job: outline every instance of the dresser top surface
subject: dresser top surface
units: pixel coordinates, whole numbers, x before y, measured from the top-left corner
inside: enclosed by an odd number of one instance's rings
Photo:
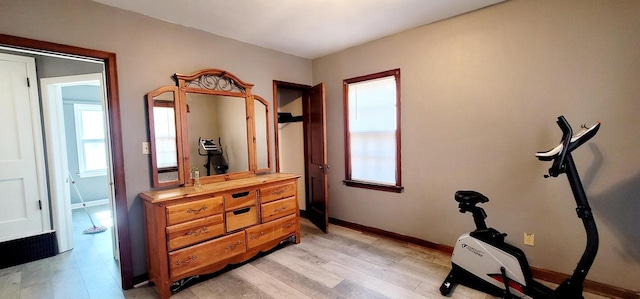
[[[297,174],[281,173],[271,173],[269,174],[258,175],[246,178],[237,179],[221,182],[206,184],[198,186],[183,187],[159,190],[154,190],[140,193],[139,196],[144,200],[151,203],[156,203],[184,198],[189,198],[212,193],[217,193],[240,189],[246,188],[258,185],[274,183],[298,178],[301,176]]]

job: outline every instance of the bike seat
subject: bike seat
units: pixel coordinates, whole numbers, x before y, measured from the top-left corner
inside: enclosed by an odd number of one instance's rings
[[[489,201],[487,197],[480,193],[475,191],[471,191],[462,190],[455,192],[455,199],[457,202],[467,204],[472,206],[478,203],[485,203]]]

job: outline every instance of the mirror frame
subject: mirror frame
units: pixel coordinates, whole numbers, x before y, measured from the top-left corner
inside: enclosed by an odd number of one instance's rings
[[[268,117],[269,105],[264,99],[255,96],[251,94],[251,90],[254,85],[241,80],[236,76],[226,71],[218,69],[204,69],[191,74],[174,74],[178,84],[178,94],[177,103],[180,107],[179,123],[175,125],[181,129],[181,137],[180,141],[182,154],[183,158],[181,168],[184,175],[185,173],[184,186],[194,186],[194,180],[191,176],[189,149],[190,145],[183,140],[188,140],[187,111],[187,94],[190,93],[236,97],[245,99],[245,112],[246,120],[249,169],[246,171],[200,177],[200,183],[205,184],[253,176],[259,172],[269,172],[271,169],[271,155],[269,121],[266,122],[267,137],[267,147],[268,169],[257,169],[256,132],[254,98],[264,104],[266,108]]]
[[[152,180],[152,186],[155,188],[169,187],[176,186],[183,184],[185,177],[184,169],[180,166],[183,159],[181,141],[182,143],[182,131],[179,126],[180,110],[181,107],[177,101],[179,89],[175,86],[164,86],[150,92],[145,96],[147,97],[149,132],[149,147],[151,158]],[[156,146],[155,137],[155,124],[153,107],[155,107],[154,98],[166,92],[172,92],[174,100],[174,119],[176,126],[176,144],[178,176],[177,180],[161,182],[159,180],[159,170],[157,166]]]

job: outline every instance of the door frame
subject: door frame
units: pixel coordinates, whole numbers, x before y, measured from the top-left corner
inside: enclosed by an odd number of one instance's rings
[[[129,289],[133,287],[133,274],[132,259],[128,217],[128,206],[126,192],[122,135],[122,128],[120,118],[120,110],[117,74],[116,54],[108,52],[77,47],[42,41],[8,35],[0,33],[0,45],[16,48],[27,49],[43,52],[68,54],[103,61],[105,69],[105,88],[107,95],[107,110],[109,121],[109,129],[111,136],[111,165],[113,176],[113,184],[116,212],[115,216],[119,246],[119,259],[122,288]]]

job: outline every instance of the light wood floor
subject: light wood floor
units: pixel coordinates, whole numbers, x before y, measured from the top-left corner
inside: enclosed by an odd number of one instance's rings
[[[365,234],[335,225],[330,225],[329,234],[324,234],[316,228],[306,219],[301,219],[302,239],[300,244],[288,246],[203,282],[176,293],[172,298],[361,298],[444,298],[437,290],[450,269],[450,255],[411,244],[405,244],[377,236]],[[459,285],[453,293],[452,298],[496,298]],[[604,298],[591,294],[585,294],[585,298]],[[143,292],[147,287],[139,290],[142,297],[146,298]],[[127,298],[132,294],[127,291]]]
[[[329,234],[323,234],[306,220],[302,219],[302,240],[300,244],[290,245],[178,292],[171,298],[443,298],[437,289],[450,269],[450,257],[446,254],[410,244],[406,244],[332,225]],[[143,285],[131,290],[114,292],[110,286],[116,280],[109,272],[87,271],[87,276],[80,270],[80,280],[73,281],[60,278],[62,272],[54,269],[65,269],[65,262],[73,261],[77,268],[80,262],[73,258],[73,253],[65,253],[52,258],[6,269],[0,270],[0,298],[158,298],[155,290],[150,285]],[[495,298],[459,285],[453,293],[452,298]],[[50,279],[32,279],[33,269],[39,267],[49,269]],[[585,298],[593,299],[606,298],[586,293]]]

